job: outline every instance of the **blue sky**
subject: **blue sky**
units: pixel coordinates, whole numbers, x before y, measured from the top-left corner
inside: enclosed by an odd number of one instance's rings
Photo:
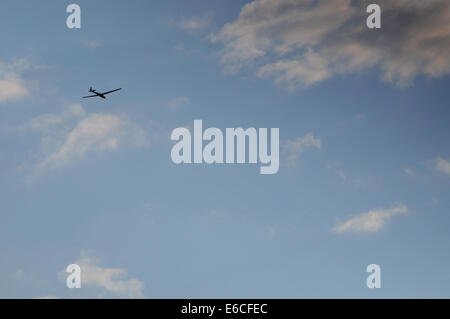
[[[450,157],[449,138],[450,30],[441,24],[450,10],[447,1],[378,1],[382,8],[382,29],[370,30],[365,27],[365,2],[337,1],[264,1],[88,1],[80,1],[82,29],[76,30],[66,28],[66,1],[29,2],[4,0],[0,12],[2,48],[0,60],[0,297],[118,298],[233,298],[384,298],[450,297],[449,210]],[[181,126],[192,127],[194,119],[202,119],[204,128],[264,127],[280,129],[280,171],[274,175],[259,175],[259,164],[227,165],[175,165],[171,160],[170,131]],[[81,289],[67,289],[63,271],[70,263],[79,263],[86,275]],[[367,289],[365,268],[374,262],[382,267],[382,289]],[[81,99],[91,86],[101,90],[124,88],[106,99]]]

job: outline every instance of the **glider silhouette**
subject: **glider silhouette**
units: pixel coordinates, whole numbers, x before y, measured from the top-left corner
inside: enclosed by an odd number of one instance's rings
[[[91,87],[90,86],[89,92],[94,93],[94,95],[84,96],[83,98],[100,97],[104,99],[106,99],[106,97],[105,95],[121,90],[123,88],[120,88],[113,90],[101,93],[96,91],[96,90]]]

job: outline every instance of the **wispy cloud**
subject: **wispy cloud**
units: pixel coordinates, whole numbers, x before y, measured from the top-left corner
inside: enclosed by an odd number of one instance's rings
[[[179,21],[178,26],[182,29],[189,32],[195,32],[207,28],[211,21],[211,17],[210,16],[206,16],[200,17],[196,16],[198,17],[183,18]]]
[[[81,270],[81,287],[88,286],[99,288],[109,293],[119,297],[132,298],[144,298],[143,290],[145,286],[143,282],[135,278],[127,278],[127,271],[122,268],[104,268],[100,266],[98,260],[84,253],[81,254],[81,255],[74,263],[80,266]],[[59,274],[60,278],[66,278],[67,274],[63,269]]]
[[[336,174],[342,185],[349,185],[357,187],[360,187],[370,185],[376,182],[376,178],[372,176],[365,176],[357,175],[353,174],[349,175],[341,168],[336,171]]]
[[[408,208],[403,204],[398,204],[392,208],[384,209],[376,209],[363,213],[351,218],[350,219],[335,226],[333,230],[337,233],[374,233],[380,231],[387,223],[393,216],[408,213]]]
[[[63,143],[53,152],[47,155],[36,167],[40,171],[65,166],[78,159],[82,159],[85,155],[91,152],[99,152],[118,149],[122,145],[127,145],[143,146],[146,142],[146,135],[144,131],[130,121],[127,117],[112,114],[98,113],[94,113],[88,115],[79,121],[75,127],[66,135]]]
[[[9,127],[10,129],[20,131],[25,131],[29,130],[37,132],[46,132],[46,133],[57,130],[68,124],[69,120],[77,119],[81,118],[85,116],[85,112],[83,106],[80,104],[71,104],[64,107],[64,109],[61,113],[57,114],[46,114],[40,115],[30,120],[25,124],[13,127]]]
[[[191,101],[190,100],[189,98],[184,96],[180,96],[169,101],[168,104],[168,108],[172,110],[174,110],[178,109],[182,106],[187,104]]]
[[[384,80],[403,87],[410,85],[417,76],[423,75],[434,78],[450,74],[450,28],[447,23],[450,12],[450,2],[446,0],[423,1],[419,0],[380,0],[376,2],[382,7],[382,30],[369,30],[365,24],[367,16],[366,7],[368,3],[364,1],[340,0],[331,1],[323,0],[257,0],[243,6],[237,19],[224,25],[222,29],[211,37],[211,42],[224,44],[220,60],[228,71],[235,72],[246,66],[257,66],[256,74],[260,77],[272,77],[275,83],[289,90],[305,87],[340,74],[353,73],[375,67],[379,69]]]
[[[89,154],[117,150],[123,147],[144,147],[148,145],[148,136],[146,132],[126,116],[106,113],[95,113],[87,114],[81,104],[73,104],[64,108],[61,113],[40,115],[19,126],[8,128],[11,130],[23,132],[31,132],[38,135],[40,139],[40,145],[34,164],[24,163],[21,168],[29,171],[26,177],[26,182],[31,183],[46,172],[53,169],[67,166],[76,161],[82,159]]]
[[[447,175],[450,175],[450,162],[440,157],[438,157],[435,162],[435,167],[438,171],[443,173]]]
[[[293,139],[282,142],[282,148],[286,156],[286,160],[289,165],[294,166],[298,164],[301,155],[306,149],[310,148],[314,148],[321,149],[322,144],[320,139],[314,137],[312,133],[305,134],[306,135]]]

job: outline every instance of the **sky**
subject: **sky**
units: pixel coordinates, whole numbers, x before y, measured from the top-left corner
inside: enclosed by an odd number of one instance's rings
[[[259,0],[251,1],[192,0],[188,1],[73,1],[81,7],[81,29],[69,29],[66,25],[68,1],[39,2],[4,0],[0,7],[0,182],[0,298],[450,298],[450,152],[449,105],[450,89],[450,4],[445,0],[380,0],[382,29],[367,29],[366,1]],[[174,128],[192,126],[200,118],[204,128],[280,128],[280,167],[277,174],[260,175],[259,164],[173,164],[170,154],[174,143],[169,137]],[[82,267],[82,289],[67,289],[65,268],[74,262]],[[371,264],[381,265],[381,289],[368,289],[366,267]],[[90,86],[102,91],[123,88],[106,99],[83,99]]]

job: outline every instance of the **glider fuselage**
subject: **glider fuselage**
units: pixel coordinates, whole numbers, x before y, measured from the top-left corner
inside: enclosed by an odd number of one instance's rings
[[[96,90],[91,90],[91,92],[104,99],[106,99],[106,96],[102,94],[95,91]]]

